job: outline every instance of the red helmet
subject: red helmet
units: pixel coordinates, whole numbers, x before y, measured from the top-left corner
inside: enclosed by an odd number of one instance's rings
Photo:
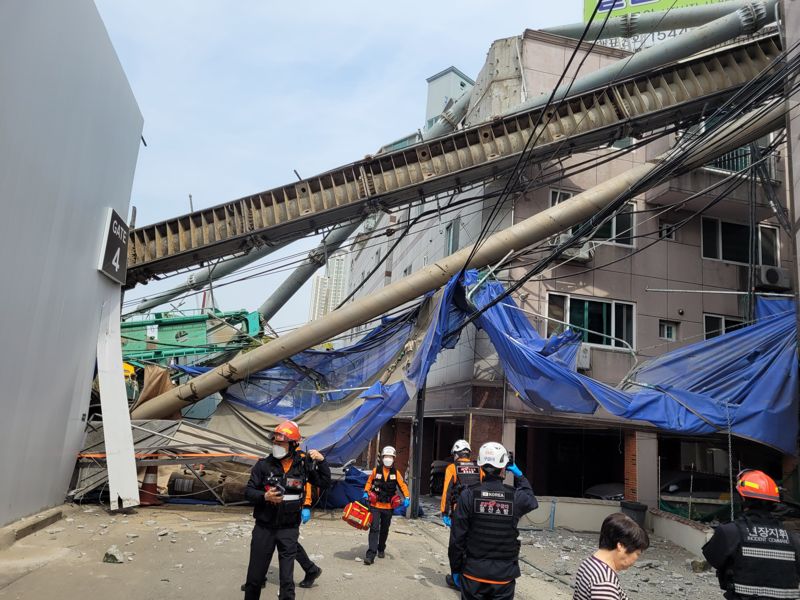
[[[738,474],[736,488],[738,492],[743,498],[747,498],[778,502],[780,501],[779,490],[774,480],[763,472],[759,470],[744,470]]]
[[[276,427],[274,431],[274,436],[280,435],[289,441],[299,442],[301,438],[299,427],[294,421],[287,420]]]

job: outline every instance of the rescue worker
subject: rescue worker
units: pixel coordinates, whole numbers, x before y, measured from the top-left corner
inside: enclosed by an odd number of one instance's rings
[[[279,561],[280,600],[292,600],[296,597],[293,576],[300,522],[306,523],[311,517],[310,507],[306,505],[306,498],[311,492],[310,485],[325,486],[330,480],[330,470],[322,454],[315,450],[310,450],[308,455],[299,450],[300,430],[294,421],[285,421],[274,429],[272,453],[254,464],[244,495],[254,504],[253,513],[255,524],[252,535],[249,562],[245,586],[245,600],[258,600],[265,577],[274,552],[277,546]]]
[[[727,600],[781,598],[800,598],[800,540],[796,533],[787,531],[782,521],[770,514],[780,500],[778,488],[774,480],[760,470],[745,470],[738,475],[736,488],[743,501],[743,514],[731,522],[718,526],[711,538],[701,550],[709,564],[716,569],[720,587],[725,591],[723,595]]]
[[[453,445],[451,451],[453,458],[453,463],[447,466],[445,473],[440,507],[443,521],[447,528],[451,526],[452,513],[455,509],[456,501],[463,489],[481,481],[481,471],[477,463],[471,460],[471,448],[467,440],[459,439]],[[452,574],[446,574],[446,585],[457,589]]]
[[[304,572],[304,578],[298,585],[302,588],[308,588],[312,587],[315,580],[320,577],[322,573],[322,569],[312,561],[303,547],[298,541],[297,545],[296,562],[300,565]],[[324,471],[320,471],[317,467],[318,463],[314,462],[313,465],[317,472],[317,476],[320,483],[320,489],[327,489],[330,485],[330,471],[328,467]],[[310,511],[312,504],[312,492],[310,484],[308,484],[306,490],[303,506]],[[266,588],[266,576],[260,587]],[[245,591],[246,584],[242,584],[240,590]]]
[[[448,553],[451,570],[455,584],[460,587],[462,600],[510,599],[514,597],[516,578],[520,576],[518,561],[520,546],[517,527],[520,517],[537,508],[538,503],[528,481],[517,466],[509,463],[509,454],[501,444],[489,441],[480,447],[477,462],[483,473],[483,481],[466,488],[460,494],[452,520]],[[503,480],[506,470],[514,474],[514,487],[503,484]]]
[[[381,453],[381,463],[372,470],[364,489],[363,500],[368,501],[372,518],[368,539],[369,545],[364,561],[365,566],[373,564],[375,557],[385,558],[385,549],[394,508],[401,504],[406,509],[409,505],[409,491],[400,472],[396,470],[394,463],[396,456],[395,448],[391,446],[385,446]],[[401,502],[398,492],[398,487],[404,497]]]

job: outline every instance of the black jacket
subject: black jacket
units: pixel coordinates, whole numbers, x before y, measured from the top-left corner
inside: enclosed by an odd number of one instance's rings
[[[512,559],[508,557],[508,547],[498,549],[497,556],[476,557],[471,555],[469,548],[475,546],[474,533],[476,522],[474,507],[475,498],[484,490],[500,493],[513,492],[513,517],[505,522],[509,531],[499,532],[515,544],[518,533],[518,522],[521,517],[538,507],[538,502],[535,497],[529,482],[524,476],[514,478],[514,487],[506,486],[501,479],[491,477],[487,475],[482,483],[464,489],[458,499],[456,510],[453,514],[448,555],[452,572],[495,581],[509,581],[520,576],[518,561],[518,545],[513,546],[517,549]]]
[[[288,472],[284,472],[282,461],[270,455],[258,461],[253,467],[245,492],[246,498],[254,504],[253,517],[264,526],[275,528],[289,528],[299,526],[301,520],[300,513],[305,502],[305,482],[323,489],[330,485],[331,477],[330,468],[325,460],[315,463],[304,452],[296,451],[292,457],[293,461]],[[269,503],[264,499],[265,489],[270,478],[284,479],[291,478],[302,481],[300,499],[296,500],[286,500],[278,504]]]
[[[725,597],[731,600],[749,597],[735,593],[732,589],[734,582],[737,577],[736,569],[743,569],[739,563],[742,559],[740,550],[743,540],[740,524],[750,527],[764,527],[767,531],[775,527],[783,527],[782,523],[768,512],[757,510],[748,510],[745,514],[734,521],[716,527],[713,536],[704,546],[702,550],[704,556],[710,565],[716,569],[720,587],[726,591]],[[794,572],[800,576],[800,539],[796,533],[782,531],[789,536],[788,542],[781,549],[795,552]],[[757,573],[763,573],[764,582],[759,580],[758,584],[771,587],[779,585],[774,574],[769,573],[769,565],[757,564],[756,579],[760,578]]]

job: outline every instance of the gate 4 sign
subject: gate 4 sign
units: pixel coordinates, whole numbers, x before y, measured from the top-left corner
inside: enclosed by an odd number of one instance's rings
[[[107,208],[106,225],[98,267],[101,272],[113,280],[121,284],[125,284],[126,280],[128,249],[128,241],[129,233],[127,223],[111,208]]]

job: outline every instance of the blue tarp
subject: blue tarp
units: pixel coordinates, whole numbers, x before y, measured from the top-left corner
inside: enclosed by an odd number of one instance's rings
[[[794,455],[797,431],[798,364],[796,354],[795,308],[791,299],[759,300],[756,312],[758,321],[750,326],[667,353],[638,367],[621,390],[576,373],[575,364],[581,336],[571,330],[544,340],[509,297],[478,316],[475,324],[485,330],[496,349],[509,383],[529,407],[542,410],[591,414],[600,406],[620,417],[650,422],[661,429],[690,434],[704,434],[731,430],[736,435],[761,442]],[[282,418],[292,418],[324,401],[317,390],[364,387],[362,404],[306,440],[306,446],[324,450],[333,464],[341,464],[358,455],[383,425],[401,409],[424,381],[441,348],[452,347],[458,337],[450,334],[467,316],[455,299],[462,291],[452,279],[438,296],[427,295],[434,304],[431,323],[406,372],[407,383],[370,384],[407,343],[419,308],[387,320],[354,346],[330,352],[304,351],[277,366],[259,373],[226,391],[225,398]],[[505,290],[499,282],[491,281],[481,284],[470,300],[476,307],[484,307]],[[464,286],[474,285],[478,276],[473,270],[464,275]],[[348,392],[326,396],[325,401],[341,400]]]
[[[532,407],[590,414],[599,405],[618,417],[647,421],[662,429],[683,433],[700,434],[731,430],[735,435],[759,441],[789,454],[794,454],[797,436],[798,366],[796,352],[796,317],[793,305],[783,300],[758,300],[759,320],[753,325],[667,353],[642,365],[633,373],[624,389],[617,389],[577,373],[561,361],[542,352],[544,342],[526,319],[518,317],[512,299],[507,299],[483,313],[477,322],[487,333],[498,352],[509,381],[525,403]],[[489,282],[473,296],[473,302],[481,308],[504,290],[498,282]],[[515,329],[508,328],[508,319],[516,319]]]

